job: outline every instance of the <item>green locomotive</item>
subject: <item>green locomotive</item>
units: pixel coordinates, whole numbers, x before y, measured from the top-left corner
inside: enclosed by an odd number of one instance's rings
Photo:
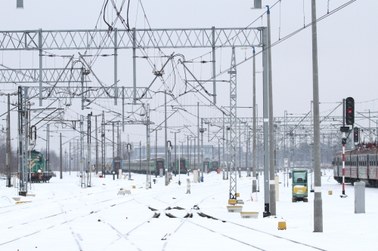
[[[29,181],[34,182],[48,182],[51,178],[54,174],[48,170],[46,170],[46,167],[44,155],[40,152],[33,149],[30,153],[29,169],[30,171]]]

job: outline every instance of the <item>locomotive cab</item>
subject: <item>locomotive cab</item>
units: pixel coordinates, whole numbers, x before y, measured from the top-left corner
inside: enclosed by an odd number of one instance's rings
[[[300,201],[307,202],[308,202],[308,188],[307,183],[308,171],[303,169],[294,169],[292,172],[292,202]]]

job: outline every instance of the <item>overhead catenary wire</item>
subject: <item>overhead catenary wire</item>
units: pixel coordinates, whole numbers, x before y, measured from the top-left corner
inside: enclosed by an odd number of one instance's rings
[[[313,22],[309,22],[302,27],[284,36],[279,40],[276,41],[271,44],[271,48],[272,48],[283,42],[287,40],[304,30],[312,26]],[[321,21],[326,18],[334,14],[348,6],[358,0],[349,0],[349,1],[339,6],[328,13],[325,14],[316,19],[316,23]],[[239,66],[252,59],[254,57],[253,55],[248,57],[248,58],[236,63],[236,66]],[[228,68],[220,72],[214,77],[218,77],[223,74],[229,71],[232,68]],[[259,55],[263,52],[261,51],[255,53],[255,56]],[[213,79],[214,78],[209,78],[208,81]]]

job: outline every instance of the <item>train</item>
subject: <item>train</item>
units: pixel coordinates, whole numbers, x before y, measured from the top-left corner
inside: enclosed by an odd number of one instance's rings
[[[207,159],[205,159],[203,163],[204,167],[205,168],[202,170],[207,170],[207,172],[219,172],[220,170],[220,168],[219,161]]]
[[[353,184],[356,182],[361,181],[365,182],[365,185],[371,187],[378,187],[378,148],[377,144],[369,143],[371,144],[359,144],[355,149],[351,150],[345,151],[345,170],[344,175],[345,179],[345,183],[349,183]],[[338,153],[334,158],[333,163],[334,178],[338,183],[342,183],[343,172],[342,171],[342,153]]]
[[[122,169],[122,172],[129,172],[137,173],[146,174],[148,169],[152,175],[165,175],[166,170],[164,158],[158,158],[156,159],[154,158],[149,160],[149,169],[148,167],[148,163],[146,159],[133,160],[129,162],[128,160],[118,160],[114,163],[120,163],[113,166],[116,173],[120,169]],[[168,170],[174,174],[187,174],[190,170],[189,163],[187,159],[181,156],[179,163],[179,165],[172,161],[169,165]],[[219,161],[213,161],[205,160],[203,163],[203,168],[209,172],[214,171],[219,171]]]
[[[122,172],[129,172],[145,174],[150,170],[150,174],[155,175],[164,175],[166,171],[165,170],[165,163],[164,158],[158,158],[156,159],[150,159],[149,164],[148,166],[148,161],[145,159],[135,160],[131,161],[125,160],[120,160],[120,167],[122,170]],[[169,171],[174,173],[175,174],[182,173],[180,174],[185,174],[189,171],[188,164],[187,160],[184,158],[180,158],[180,165],[174,165],[174,162],[170,163],[169,167],[168,168]],[[116,170],[120,168],[115,167],[115,171]]]
[[[53,177],[53,173],[48,170],[46,170],[46,167],[44,155],[40,152],[33,149],[30,153],[30,158],[29,165],[30,175],[28,175],[29,179],[30,182],[34,183],[45,182],[49,182],[52,177]]]

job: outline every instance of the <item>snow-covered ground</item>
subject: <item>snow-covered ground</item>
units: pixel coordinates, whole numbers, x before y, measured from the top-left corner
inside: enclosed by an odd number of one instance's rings
[[[331,171],[323,172],[322,181],[323,216],[323,233],[314,233],[313,210],[313,192],[309,196],[309,202],[291,202],[291,189],[281,174],[281,179],[277,204],[277,216],[263,218],[264,202],[263,183],[260,177],[260,192],[252,194],[251,179],[244,174],[237,181],[237,190],[244,202],[243,211],[259,212],[258,218],[244,219],[237,213],[228,212],[227,207],[229,188],[229,180],[223,180],[222,174],[211,173],[206,175],[203,183],[194,183],[191,176],[184,175],[174,177],[169,185],[165,186],[164,178],[157,177],[151,189],[145,189],[146,175],[132,174],[132,180],[124,179],[113,180],[111,174],[105,178],[92,176],[92,187],[81,188],[80,179],[76,174],[63,173],[63,179],[52,178],[50,183],[32,184],[28,196],[19,198],[17,188],[5,188],[5,180],[0,180],[0,250],[28,251],[33,250],[82,250],[86,251],[107,250],[197,250],[361,250],[375,250],[378,246],[378,188],[365,188],[365,213],[355,214],[354,187],[348,184],[346,188],[347,198],[340,198],[341,185],[334,182]],[[279,221],[285,221],[287,230],[278,230]],[[187,178],[191,180],[191,193],[187,194]],[[131,194],[118,195],[120,187]],[[22,202],[16,204],[17,197]],[[177,184],[180,177],[181,185]]]

